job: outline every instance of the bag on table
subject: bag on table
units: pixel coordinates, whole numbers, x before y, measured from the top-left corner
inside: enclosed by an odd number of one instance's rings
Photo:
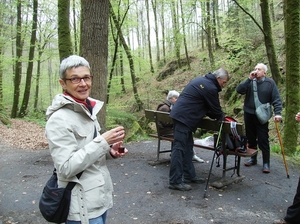
[[[247,152],[247,137],[242,135],[239,135],[236,129],[236,125],[237,121],[234,118],[226,116],[225,119],[225,121],[230,122],[230,124],[231,134],[226,134],[226,148],[230,150],[231,151],[240,152],[238,153],[243,153]]]
[[[43,190],[39,203],[39,208],[41,213],[45,219],[49,222],[60,223],[64,223],[67,219],[69,212],[70,205],[71,199],[71,191],[76,184],[75,182],[69,182],[66,188],[58,188],[56,170],[54,170],[52,175],[48,181],[47,182]],[[81,176],[82,172],[76,176],[79,178]]]

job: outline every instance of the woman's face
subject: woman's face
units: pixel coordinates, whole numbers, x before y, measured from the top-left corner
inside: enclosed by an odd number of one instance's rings
[[[80,67],[75,67],[67,69],[66,71],[66,75],[65,79],[60,79],[59,81],[62,87],[67,93],[80,100],[81,100],[85,101],[88,97],[90,93],[91,89],[92,81],[92,77],[91,77],[89,68],[88,68],[84,66],[78,66]],[[77,83],[73,83],[77,81],[78,81],[78,77],[80,81]]]
[[[177,102],[178,97],[173,97],[170,99],[173,104],[175,104],[176,100]]]

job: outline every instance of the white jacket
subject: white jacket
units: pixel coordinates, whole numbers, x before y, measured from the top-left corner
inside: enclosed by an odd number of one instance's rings
[[[68,96],[61,94],[57,94],[53,100],[52,105],[48,107],[46,114],[47,116],[46,133],[52,158],[58,175],[58,183],[59,187],[65,187],[70,181],[77,182],[72,191],[71,203],[68,220],[80,221],[84,224],[89,224],[88,219],[94,218],[100,216],[107,210],[112,207],[112,195],[113,187],[110,175],[106,163],[106,158],[112,158],[109,152],[111,148],[106,141],[99,133],[101,129],[96,117],[97,114],[103,106],[103,102],[90,98],[88,100],[96,102],[91,115],[89,111],[83,104],[78,103]],[[83,171],[79,181],[76,175],[82,171]],[[94,139],[95,129],[97,137]]]

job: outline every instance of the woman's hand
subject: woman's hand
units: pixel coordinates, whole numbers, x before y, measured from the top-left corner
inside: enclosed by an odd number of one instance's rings
[[[110,152],[113,157],[122,157],[128,153],[128,150],[123,146],[123,142],[121,141],[116,143],[115,143],[112,145],[111,146]]]
[[[298,112],[295,117],[296,121],[300,122],[300,112]]]
[[[125,131],[123,126],[119,126],[117,127],[112,129],[102,134],[102,137],[106,140],[109,145],[113,145],[113,144],[124,140],[125,135]]]

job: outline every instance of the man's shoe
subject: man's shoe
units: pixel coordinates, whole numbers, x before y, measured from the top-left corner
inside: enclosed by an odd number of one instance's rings
[[[169,189],[184,191],[188,191],[192,189],[193,188],[189,185],[184,183],[179,183],[181,184],[171,184],[169,185]]]
[[[250,158],[252,159],[250,159],[246,162],[244,164],[245,166],[249,166],[256,165],[257,164],[257,160]]]
[[[204,163],[204,160],[200,158],[196,155],[194,155],[192,159],[192,161],[195,161],[200,163]]]
[[[186,183],[197,183],[198,184],[205,183],[205,179],[204,178],[196,177],[198,176],[195,177],[191,179],[185,179],[184,177],[183,182]]]
[[[281,220],[276,220],[272,223],[275,224],[288,224],[290,223],[286,221],[283,219],[279,219]]]
[[[270,164],[266,163],[264,164],[263,165],[263,173],[270,173],[270,170],[269,165]]]

